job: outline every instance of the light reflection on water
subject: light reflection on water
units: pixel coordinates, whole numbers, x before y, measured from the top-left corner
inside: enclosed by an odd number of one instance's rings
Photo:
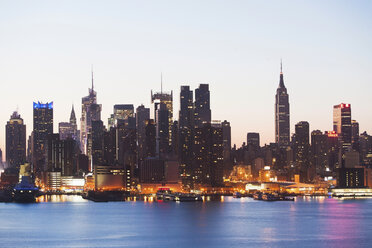
[[[35,199],[37,203],[54,202],[84,202],[88,201],[84,199],[79,195],[43,195]]]
[[[240,198],[224,197],[223,201],[187,202],[157,202],[149,199],[142,201],[98,203],[87,201],[78,196],[58,196],[41,196],[36,204],[28,204],[0,203],[0,247],[102,247],[196,247],[356,247],[369,247],[372,241],[372,199],[364,200],[348,200],[330,199],[326,197],[309,197],[299,198],[293,202],[270,202],[256,201],[250,198]]]

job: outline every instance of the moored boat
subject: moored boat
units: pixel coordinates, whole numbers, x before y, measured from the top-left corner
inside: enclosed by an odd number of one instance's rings
[[[39,188],[35,187],[35,186],[32,182],[30,177],[26,176],[22,176],[21,182],[17,184],[14,188],[13,193],[13,198],[15,202],[27,203],[28,202],[35,202],[37,196],[39,192]]]

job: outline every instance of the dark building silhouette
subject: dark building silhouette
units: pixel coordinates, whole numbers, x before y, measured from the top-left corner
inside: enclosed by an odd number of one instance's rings
[[[247,146],[251,145],[252,146],[258,148],[260,147],[260,138],[259,133],[252,132],[248,132],[250,133],[247,133]]]
[[[103,152],[103,158],[104,164],[111,165],[109,166],[114,166],[116,163],[116,127],[111,127],[110,130],[106,131],[104,131]]]
[[[224,175],[228,176],[230,173],[232,169],[231,150],[231,129],[230,122],[229,122],[225,120],[225,121],[221,123],[222,127],[223,137],[223,151]]]
[[[34,172],[41,172],[43,169],[45,161],[45,154],[46,144],[48,136],[53,134],[53,102],[43,104],[39,102],[33,102],[33,121],[32,144],[32,160]]]
[[[95,120],[91,122],[91,137],[92,145],[91,150],[93,162],[93,166],[99,165],[103,165],[104,163],[104,135],[105,129],[102,121],[100,120]]]
[[[184,185],[192,186],[193,164],[193,150],[194,128],[194,114],[193,93],[188,86],[181,86],[180,97],[179,125],[179,151],[180,169],[180,173],[182,181]]]
[[[294,148],[293,146],[296,167],[300,170],[301,174],[302,179],[308,179],[308,170],[310,166],[309,155],[310,148],[309,137],[309,123],[305,121],[301,121],[295,125],[295,137]]]
[[[165,165],[164,160],[156,158],[145,158],[141,164],[140,171],[140,182],[143,183],[161,183],[165,181]]]
[[[165,103],[160,103],[157,108],[156,113],[155,111],[156,121],[156,141],[157,155],[161,158],[165,157],[169,152],[170,148],[169,137],[169,111]]]
[[[44,171],[51,172],[61,172],[61,176],[71,176],[75,175],[77,171],[78,155],[78,151],[79,149],[75,140],[71,139],[61,140],[58,134],[53,134],[48,136],[46,148],[46,168],[44,168]]]
[[[210,123],[211,121],[210,97],[209,85],[207,84],[201,84],[200,83],[199,88],[195,89],[195,106],[194,113],[195,117],[194,121],[196,129],[197,128],[203,127],[203,123]]]
[[[338,135],[335,131],[326,131],[325,133],[327,136],[327,146],[328,160],[328,164],[330,172],[334,172],[337,170],[335,169],[339,167],[339,154],[340,146],[339,142]]]
[[[220,122],[215,122],[211,123],[204,123],[202,127],[195,129],[194,146],[194,173],[193,177],[196,184],[200,185],[213,186],[211,187],[221,186],[223,182],[223,131],[222,126]]]
[[[275,101],[275,142],[278,144],[280,148],[285,148],[289,146],[290,142],[290,114],[289,97],[285,86],[283,77],[282,66],[281,67],[279,87],[278,86]]]
[[[138,161],[138,165],[146,156],[146,121],[150,119],[150,109],[145,107],[144,105],[140,105],[136,110],[136,121],[137,139],[137,143]]]
[[[19,168],[20,165],[26,162],[26,127],[24,124],[23,120],[16,110],[11,116],[9,121],[7,122],[6,129],[6,160],[8,164],[12,167]],[[2,163],[2,156],[0,160]]]
[[[352,120],[352,146],[353,150],[360,152],[359,151],[359,124],[356,120]]]
[[[145,158],[150,157],[155,157],[156,155],[156,127],[155,123],[153,119],[150,119],[146,121],[145,134]]]
[[[326,173],[328,169],[329,171],[328,156],[328,144],[327,140],[328,138],[327,134],[323,134],[320,130],[315,130],[311,132],[311,157],[312,163],[316,169],[316,173],[319,175],[325,176]]]

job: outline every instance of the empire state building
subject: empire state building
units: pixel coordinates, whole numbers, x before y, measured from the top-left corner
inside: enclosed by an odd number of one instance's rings
[[[282,69],[282,63],[281,65],[280,80],[279,85],[275,98],[275,139],[276,142],[280,148],[285,148],[289,146],[290,140],[290,115],[289,102],[289,98],[286,87],[285,88]]]

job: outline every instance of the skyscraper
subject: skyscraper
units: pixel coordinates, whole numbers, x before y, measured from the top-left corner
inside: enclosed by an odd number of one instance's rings
[[[46,143],[48,136],[53,134],[53,102],[43,104],[39,102],[33,102],[33,121],[32,144],[33,142],[32,151],[32,157],[33,167],[35,172],[41,172],[44,166],[45,160],[45,149]]]
[[[194,116],[193,91],[192,93],[189,86],[181,86],[180,97],[179,125],[179,150],[180,172],[181,178],[184,185],[192,186],[193,164],[193,156]]]
[[[160,106],[160,104],[164,104],[166,107],[168,111],[168,136],[169,146],[173,145],[172,144],[172,135],[173,115],[173,92],[163,92],[162,85],[162,81],[161,84],[161,91],[159,92],[153,93],[151,90],[151,101],[154,105],[154,109],[155,123],[158,122],[156,115],[156,112]]]
[[[319,175],[325,176],[325,172],[328,170],[329,172],[328,157],[328,150],[327,141],[328,137],[327,134],[323,134],[320,130],[315,130],[311,132],[311,153],[312,163],[315,167],[316,169],[316,173]]]
[[[295,125],[295,138],[294,147],[293,147],[296,166],[302,173],[301,176],[303,178],[308,178],[308,174],[307,173],[310,166],[309,155],[310,148],[309,137],[309,123],[306,121],[301,121]]]
[[[61,140],[65,140],[69,138],[73,139],[76,141],[78,141],[78,135],[76,119],[74,108],[72,105],[72,108],[70,116],[70,121],[68,122],[60,122],[59,125],[59,132],[60,138]]]
[[[138,165],[145,157],[146,135],[146,121],[150,119],[150,109],[145,107],[144,105],[140,105],[136,110],[136,119],[137,139],[137,143],[138,161]]]
[[[6,160],[9,165],[13,167],[13,166],[18,168],[22,164],[26,161],[26,127],[24,124],[23,120],[16,110],[14,111],[6,125]]]
[[[232,169],[231,150],[231,129],[230,122],[229,122],[225,120],[221,123],[223,136],[223,155],[224,171],[224,175],[229,175]]]
[[[286,87],[285,88],[282,69],[282,65],[281,64],[280,80],[275,99],[275,140],[280,148],[285,148],[289,146],[290,140],[290,113],[289,98]]]
[[[259,148],[260,146],[260,138],[259,133],[252,132],[248,132],[250,133],[247,133],[247,146],[251,146],[250,145],[256,148]]]
[[[94,90],[93,73],[92,71],[92,86],[90,90],[89,88],[89,95],[85,97],[82,98],[82,107],[81,120],[80,141],[81,151],[90,157],[88,143],[88,136],[92,126],[91,125],[92,121],[101,120],[101,115],[100,117],[102,105],[98,104],[97,103],[97,94]]]
[[[359,152],[359,124],[356,120],[352,120],[352,147],[354,150]]]
[[[198,185],[203,185],[215,187],[216,186],[221,186],[223,179],[223,131],[222,127],[221,122],[214,121],[211,123],[204,123],[202,127],[195,129],[194,144],[194,169],[193,178],[194,182]]]
[[[198,128],[203,126],[203,123],[210,123],[211,121],[210,97],[209,85],[207,84],[201,84],[200,83],[199,88],[195,89],[195,108],[194,112],[195,116],[195,127]]]
[[[168,119],[169,113],[168,109],[164,103],[160,103],[157,109],[155,114],[156,118],[156,142],[157,152],[158,156],[162,158],[167,154],[169,153],[170,146],[169,139],[169,124]]]
[[[351,147],[352,141],[352,133],[351,112],[351,105],[342,103],[338,105],[334,105],[333,110],[333,129],[338,135],[339,139],[343,152],[344,153],[347,149]]]

